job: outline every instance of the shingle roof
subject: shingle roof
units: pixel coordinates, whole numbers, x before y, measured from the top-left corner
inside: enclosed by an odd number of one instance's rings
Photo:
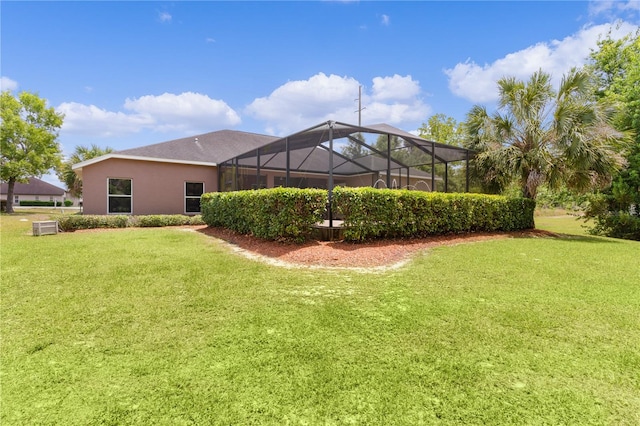
[[[29,179],[28,183],[20,183],[16,182],[14,188],[14,195],[32,195],[55,196],[64,196],[65,190],[34,177],[30,178]],[[3,182],[0,186],[0,193],[7,194],[8,190],[8,184]]]
[[[238,155],[258,148],[278,139],[277,137],[233,130],[222,130],[140,147],[114,152],[116,154],[139,157],[176,160],[192,162],[219,163],[230,159]]]
[[[338,122],[326,122],[286,137],[278,137],[233,130],[223,130],[115,152],[73,165],[74,171],[81,173],[83,167],[111,158],[116,158],[212,165],[219,165],[235,158],[243,164],[253,164],[257,149],[263,154],[269,155],[268,163],[270,167],[284,169],[286,163],[285,150],[290,149],[291,168],[296,169],[294,164],[297,157],[302,156],[302,161],[308,164],[316,164],[319,172],[328,170],[328,153],[318,149],[319,145],[329,140],[329,128],[331,127],[334,139],[343,138],[354,133],[360,132],[397,135],[408,141],[428,155],[433,155],[437,163],[459,161],[467,158],[471,152],[463,148],[432,142],[386,124],[380,124],[369,126],[356,126]],[[387,169],[387,162],[377,158],[356,160],[342,166],[342,173],[353,174]],[[392,160],[392,168],[406,167]],[[339,160],[338,164],[345,162]],[[370,162],[380,163],[376,165]]]

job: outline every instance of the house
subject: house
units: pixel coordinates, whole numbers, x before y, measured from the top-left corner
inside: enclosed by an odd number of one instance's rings
[[[223,130],[115,152],[76,164],[72,168],[83,179],[83,206],[85,214],[196,214],[200,212],[200,196],[206,192],[228,191],[283,186],[332,188],[337,185],[356,186],[412,187],[418,189],[432,190],[438,181],[442,181],[446,191],[449,165],[468,160],[473,156],[473,151],[429,141],[385,124],[364,127],[329,121],[286,137],[280,137],[230,130]],[[357,147],[355,154],[344,149],[348,146]]]
[[[27,201],[38,201],[51,202],[55,201],[60,202],[64,201],[67,194],[65,190],[35,177],[30,177],[27,183],[22,183],[16,182],[14,186],[14,198],[13,202],[15,206],[20,205],[20,202]],[[0,200],[7,201],[8,183],[0,183]]]

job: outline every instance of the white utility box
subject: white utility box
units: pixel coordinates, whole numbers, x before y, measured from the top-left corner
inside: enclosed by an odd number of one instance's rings
[[[58,221],[39,221],[37,222],[33,222],[33,236],[49,235],[56,234],[58,233]]]

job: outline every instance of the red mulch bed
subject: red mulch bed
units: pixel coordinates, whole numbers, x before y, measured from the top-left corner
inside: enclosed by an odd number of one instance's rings
[[[290,244],[265,240],[246,235],[241,235],[223,228],[195,227],[198,232],[223,240],[249,252],[287,263],[309,266],[366,268],[386,266],[390,266],[406,260],[416,252],[433,247],[502,238],[543,237],[555,236],[555,234],[540,230],[529,230],[516,232],[486,233],[474,233],[436,236],[425,238],[394,240],[380,240],[362,243],[352,243],[340,241],[311,241],[301,244]]]

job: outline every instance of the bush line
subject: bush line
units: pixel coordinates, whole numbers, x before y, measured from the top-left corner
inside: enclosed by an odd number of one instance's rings
[[[19,206],[23,207],[28,206],[51,207],[61,207],[63,206],[68,207],[73,206],[73,201],[69,200],[61,201],[43,201],[27,200],[19,201]]]
[[[327,196],[327,190],[315,189],[280,188],[245,191],[204,194],[201,199],[201,207],[203,220],[208,225],[214,227],[224,227],[242,234],[250,234],[257,237],[270,240],[302,242],[310,237],[313,225],[321,221],[326,210]]]
[[[344,236],[346,240],[361,241],[378,238],[407,238],[452,233],[506,231],[529,229],[534,228],[534,219],[535,201],[522,198],[510,198],[502,196],[481,194],[425,192],[404,190],[364,188],[335,188],[333,199],[336,210],[344,217]]]
[[[196,225],[203,225],[202,216],[198,215],[194,216],[178,215],[142,215],[138,216],[118,215],[61,215],[54,218],[59,224],[60,229],[64,231],[72,231],[84,229],[107,228],[146,227],[158,227],[173,226]]]
[[[379,238],[407,238],[450,233],[523,230],[534,228],[533,214],[536,202],[528,199],[479,194],[444,193],[370,188],[337,188],[333,192],[333,212],[345,222],[344,240],[356,242]],[[243,234],[249,234],[269,240],[303,241],[311,235],[312,226],[323,219],[327,203],[327,191],[316,189],[277,188],[260,190],[204,194],[201,201],[204,222],[210,226],[227,228]]]

